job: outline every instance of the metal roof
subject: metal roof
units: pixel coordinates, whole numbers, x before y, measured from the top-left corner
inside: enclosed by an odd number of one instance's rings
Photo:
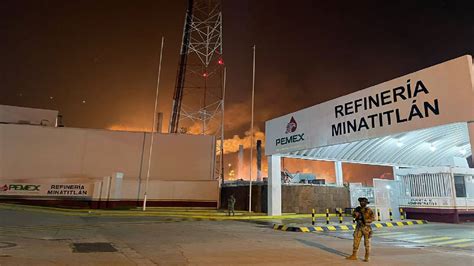
[[[292,152],[281,155],[285,157],[316,160],[323,160],[382,165],[401,166],[437,166],[444,165],[454,157],[462,157],[467,158],[472,154],[467,123],[455,123],[436,127],[419,130],[388,136],[323,147],[316,148]]]

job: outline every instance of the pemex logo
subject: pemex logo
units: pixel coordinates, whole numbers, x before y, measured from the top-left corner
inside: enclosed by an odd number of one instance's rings
[[[286,131],[285,133],[288,134],[295,132],[297,128],[297,123],[295,119],[293,118],[295,117],[291,117],[290,122],[287,124]]]
[[[280,138],[275,139],[275,146],[280,146],[298,142],[306,140],[304,138],[304,133],[300,133],[302,134],[295,134],[288,136]],[[287,125],[285,133],[290,134],[295,132],[297,128],[297,123],[293,116]]]
[[[29,185],[23,184],[5,184],[2,186],[0,186],[0,192],[17,191],[24,191],[31,192],[40,191],[40,186],[42,185],[38,185],[28,184]]]

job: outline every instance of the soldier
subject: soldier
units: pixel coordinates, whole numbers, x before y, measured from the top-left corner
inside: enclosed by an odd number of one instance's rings
[[[228,200],[228,215],[230,216],[232,211],[232,215],[235,216],[234,208],[236,201],[235,197],[233,196],[235,195],[231,195]]]
[[[353,235],[354,236],[353,245],[353,251],[352,255],[346,258],[350,260],[357,260],[357,255],[359,247],[362,237],[364,237],[365,255],[364,261],[368,262],[370,253],[370,239],[372,234],[371,223],[375,219],[373,210],[366,206],[370,203],[367,198],[359,198],[358,200],[361,205],[354,210],[353,216],[357,223],[356,228]]]

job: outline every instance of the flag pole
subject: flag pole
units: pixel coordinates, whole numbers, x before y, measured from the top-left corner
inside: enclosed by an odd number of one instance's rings
[[[252,93],[251,114],[251,127],[250,131],[251,137],[250,136],[251,141],[250,148],[250,173],[249,192],[249,212],[252,212],[252,174],[253,166],[252,168],[253,162],[253,153],[254,133],[254,108],[255,80],[255,57],[256,47],[254,44],[253,49],[253,66],[252,87]]]
[[[162,35],[161,43],[160,56],[158,72],[157,82],[154,107],[153,122],[151,136],[151,140],[149,148],[147,173],[145,187],[143,206],[143,211],[146,211],[147,197],[148,187],[150,174],[151,164],[152,154],[154,141],[154,137],[157,125],[157,112],[158,100],[160,81],[161,72],[164,42],[164,38]]]
[[[224,65],[223,81],[222,102],[222,107],[221,105],[222,110],[221,125],[221,141],[220,145],[221,145],[220,149],[221,161],[221,184],[224,184],[224,178],[225,174],[224,173],[225,169],[224,164],[224,151],[225,131],[225,104],[226,84],[226,68]]]

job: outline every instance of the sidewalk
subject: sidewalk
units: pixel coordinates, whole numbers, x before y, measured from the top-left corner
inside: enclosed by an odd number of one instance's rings
[[[184,220],[200,220],[221,221],[230,220],[245,221],[267,225],[277,230],[297,232],[332,231],[342,231],[353,230],[355,227],[352,222],[352,218],[347,216],[342,216],[342,223],[338,223],[340,218],[335,214],[329,214],[329,224],[326,224],[326,214],[315,214],[315,225],[310,224],[312,219],[311,214],[303,214],[287,213],[280,216],[268,216],[264,213],[252,213],[240,211],[236,211],[234,216],[228,216],[224,210],[219,210],[203,208],[179,208],[149,207],[145,212],[141,208],[137,208],[126,210],[77,209],[71,209],[12,204],[0,203],[0,210],[21,210],[49,214],[59,214],[69,216],[96,217],[159,217],[178,218]],[[375,222],[371,225],[375,228],[385,227],[413,225],[427,223],[424,221],[397,221],[385,223]]]
[[[141,208],[137,208],[125,210],[113,210],[91,209],[70,209],[50,207],[23,205],[0,203],[0,210],[22,210],[43,213],[61,214],[69,216],[106,217],[175,217],[199,220],[253,220],[280,221],[290,219],[298,220],[301,219],[311,219],[311,214],[304,214],[286,213],[280,216],[268,216],[264,213],[251,213],[243,211],[235,211],[235,216],[228,216],[225,210],[221,210],[202,208],[177,208],[155,207],[148,207],[145,212]]]

